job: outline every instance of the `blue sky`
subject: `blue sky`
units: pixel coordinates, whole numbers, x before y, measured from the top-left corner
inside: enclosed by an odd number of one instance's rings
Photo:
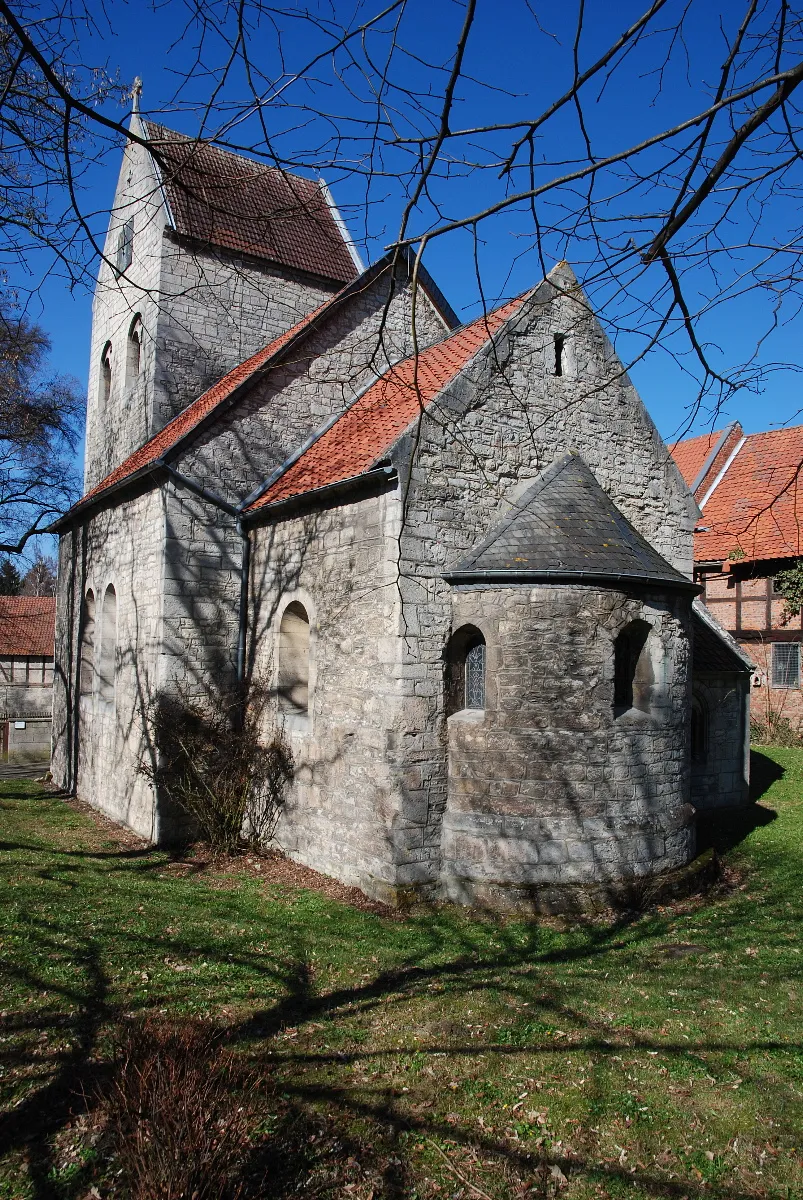
[[[548,35],[537,34],[526,6],[518,0],[479,0],[477,21],[467,48],[465,73],[494,82],[493,90],[468,84],[458,93],[454,122],[468,125],[538,111],[567,85],[576,7],[551,1],[538,5],[539,20]],[[712,2],[693,7],[682,60],[670,68],[660,92],[649,70],[659,59],[661,37],[586,110],[586,120],[597,154],[606,153],[693,113],[703,101],[722,56],[717,14],[729,6]],[[177,82],[194,60],[193,40],[181,35],[187,11],[182,0],[156,7],[110,0],[107,23],[98,5],[97,27],[84,38],[83,61],[117,71],[124,81],[139,73],[144,81],[143,107],[173,127],[192,134],[198,131],[199,108],[209,91],[209,78],[191,84],[182,97],[181,111],[169,111]],[[512,294],[532,284],[541,274],[527,213],[510,213],[482,228],[478,252],[486,295]],[[70,289],[54,274],[41,289],[41,308],[30,310],[52,337],[54,367],[86,384],[92,297],[88,289]],[[662,434],[669,439],[683,424],[685,411],[697,392],[693,381],[669,355],[657,349],[633,369],[633,377]],[[801,376],[786,368],[772,372],[760,394],[737,392],[714,424],[737,417],[749,432],[801,420]],[[740,363],[768,316],[764,297],[752,293],[715,311],[700,327],[718,365]],[[425,262],[460,315],[477,312],[478,294],[472,238],[464,231],[432,243]],[[402,33],[407,45],[445,60],[463,19],[463,7],[448,0],[410,0]],[[305,154],[310,164],[321,159],[322,125],[304,112],[305,94],[298,84],[286,94],[291,104],[267,110],[268,125],[285,152]],[[386,177],[376,181],[364,255],[376,258],[397,227],[403,199],[390,155]],[[437,197],[447,215],[481,207],[499,194],[494,173],[456,171],[454,179],[437,183]],[[357,219],[362,193],[359,175],[353,172],[354,145],[348,144],[324,172],[354,236],[361,239],[365,223]],[[581,52],[581,61],[590,61],[642,8],[622,0],[615,5],[592,3]],[[113,195],[120,150],[111,146],[100,164],[88,174],[84,203],[99,231]],[[764,362],[800,362],[801,325],[793,312],[763,345]],[[287,16],[285,50],[290,66],[301,64],[316,46],[308,27]],[[332,106],[347,122],[359,109],[341,81],[322,73],[317,95],[329,95]],[[577,129],[573,112],[558,120],[543,148],[552,157],[559,157],[562,137],[568,148],[576,143]],[[274,78],[280,73],[270,28],[255,34],[253,46],[266,73]],[[630,332],[620,332],[616,345],[627,359],[639,352],[642,319],[634,309]],[[408,59],[403,75],[413,87],[443,80]],[[568,256],[582,276],[587,249],[581,241],[568,243]],[[243,97],[242,82],[235,77],[220,98],[234,105]],[[713,285],[709,277],[691,278],[690,291],[701,295]],[[260,135],[253,120],[237,130],[244,144]],[[711,419],[702,412],[691,432],[711,428]],[[411,232],[425,227],[427,210],[411,222]],[[210,44],[212,66],[222,61],[223,50]],[[778,238],[791,214],[778,211]],[[548,267],[563,249],[553,240]],[[684,353],[687,348],[676,337],[674,347]]]

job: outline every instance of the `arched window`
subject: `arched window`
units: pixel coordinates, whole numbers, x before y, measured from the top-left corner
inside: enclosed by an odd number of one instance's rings
[[[116,270],[118,275],[126,271],[131,264],[133,255],[133,247],[134,225],[133,218],[129,218],[121,227],[118,233],[116,260]]]
[[[113,586],[109,584],[104,595],[101,619],[101,636],[99,670],[99,698],[106,703],[113,703],[114,699],[116,664],[117,634],[117,610],[116,593]]]
[[[708,713],[705,704],[698,696],[694,696],[692,700],[691,717],[691,758],[693,763],[701,763],[706,759],[708,748]]]
[[[293,601],[286,608],[282,617],[279,634],[278,690],[280,709],[288,714],[304,715],[308,713],[309,691],[310,621],[304,606],[299,601]]]
[[[617,714],[633,709],[649,712],[653,677],[648,644],[651,628],[645,621],[636,620],[627,625],[617,636],[614,647],[614,709]]]
[[[89,589],[86,594],[84,605],[84,616],[80,658],[79,689],[81,695],[92,695],[94,684],[95,611],[95,600],[93,591]]]
[[[482,633],[474,625],[466,625],[455,631],[450,639],[447,651],[446,707],[448,715],[464,710],[485,710],[486,643]]]
[[[127,342],[126,373],[126,383],[130,386],[135,382],[140,373],[142,356],[142,322],[141,317],[138,313],[132,320],[129,330]]]
[[[107,405],[110,397],[112,381],[112,347],[111,342],[107,342],[104,348],[101,356],[100,371],[99,394],[99,407],[102,411]]]

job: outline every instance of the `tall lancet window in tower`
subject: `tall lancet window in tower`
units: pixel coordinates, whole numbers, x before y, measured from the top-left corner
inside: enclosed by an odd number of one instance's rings
[[[129,218],[121,227],[118,234],[116,261],[116,269],[118,274],[125,272],[132,263],[133,251],[133,237],[134,231],[133,218]]]
[[[112,347],[111,342],[107,342],[104,348],[101,356],[99,390],[99,407],[102,411],[107,405],[110,397],[112,381]]]
[[[140,314],[136,314],[131,323],[129,330],[127,342],[126,373],[126,382],[129,387],[135,383],[140,373],[142,362],[142,337],[143,333],[142,322]]]

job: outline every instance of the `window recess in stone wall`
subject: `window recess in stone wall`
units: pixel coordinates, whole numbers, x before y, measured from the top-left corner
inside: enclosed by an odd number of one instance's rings
[[[89,589],[86,594],[84,605],[84,613],[80,655],[79,682],[79,690],[81,695],[92,696],[94,684],[95,619],[95,600],[93,591]]]
[[[109,584],[104,595],[101,618],[100,658],[98,671],[99,681],[99,698],[105,703],[110,704],[114,703],[117,647],[117,608],[116,593],[113,586]]]
[[[708,740],[709,720],[707,706],[697,695],[692,698],[691,715],[691,759],[694,764],[704,763],[707,757],[708,749]]]
[[[771,666],[771,687],[781,689],[795,689],[800,687],[800,643],[772,643]]]
[[[282,616],[279,633],[278,676],[278,698],[280,711],[291,717],[307,718],[309,710],[310,640],[310,621],[306,610],[300,602],[294,601],[287,606]]]
[[[566,335],[562,333],[556,333],[553,335],[554,355],[554,372],[555,376],[562,377],[565,373],[566,363],[565,359],[566,347]]]
[[[128,334],[127,343],[126,368],[126,384],[129,388],[134,385],[139,376],[142,363],[142,336],[143,332],[141,314],[136,314],[131,323]]]
[[[101,354],[99,388],[98,398],[99,402],[99,409],[102,411],[107,405],[111,394],[112,376],[112,347],[111,342],[107,342]]]
[[[650,713],[653,674],[649,648],[651,628],[647,622],[635,620],[621,630],[614,644],[614,715],[619,716],[632,712]]]
[[[129,218],[121,227],[118,234],[116,257],[116,271],[118,275],[126,271],[132,262],[133,254],[133,247],[134,225],[133,218]]]
[[[455,631],[449,641],[446,657],[446,710],[448,715],[463,711],[481,712],[485,709],[486,671],[486,644],[482,633],[474,625],[466,625]]]

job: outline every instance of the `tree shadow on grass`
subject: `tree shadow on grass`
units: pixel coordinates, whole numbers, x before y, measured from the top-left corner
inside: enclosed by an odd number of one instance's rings
[[[114,912],[100,908],[97,931],[78,927],[66,904],[19,909],[16,932],[26,940],[27,963],[8,970],[28,992],[48,999],[2,1015],[6,1069],[25,1075],[29,1091],[0,1121],[0,1150],[26,1159],[33,1198],[82,1197],[93,1177],[90,1169],[54,1189],[58,1140],[86,1107],[100,1075],[109,1070],[108,1031],[137,1012],[170,1011],[191,999],[194,978],[181,974],[184,990],[154,978],[148,998],[125,998],[110,982],[111,937],[116,960],[156,966],[179,957],[246,974],[252,982],[255,1002],[220,1030],[228,1046],[256,1068],[278,1095],[265,1088],[265,1128],[243,1170],[250,1180],[269,1177],[274,1198],[310,1193],[332,1200],[347,1194],[346,1187],[370,1178],[377,1200],[400,1200],[414,1193],[410,1148],[414,1142],[431,1143],[433,1157],[454,1146],[461,1172],[478,1162],[499,1164],[501,1191],[552,1168],[607,1188],[638,1186],[643,1197],[738,1199],[743,1193],[730,1187],[668,1179],[654,1168],[632,1168],[514,1141],[504,1130],[489,1130],[436,1112],[416,1112],[387,1064],[388,1055],[454,1063],[495,1058],[547,1053],[556,1060],[583,1051],[607,1061],[628,1042],[628,1052],[686,1056],[690,1046],[635,1031],[618,1032],[579,1007],[575,995],[551,973],[558,967],[587,970],[607,954],[643,957],[642,947],[668,935],[672,916],[650,913],[638,922],[589,925],[559,938],[548,924],[475,921],[439,908],[382,928],[397,947],[392,966],[371,968],[364,952],[355,954],[366,970],[362,980],[321,987],[306,925],[296,927],[273,947],[248,946],[235,936],[215,932],[215,913],[188,938],[160,926],[149,932],[114,923]],[[527,999],[526,1025],[508,1030],[513,1040],[466,1039],[459,1024],[455,1036],[405,1037],[403,1020],[393,1046],[341,1052],[322,1044],[347,1019],[369,1022],[378,1011],[388,1019],[411,1002],[448,992],[455,1005],[501,989],[513,1001]],[[81,855],[54,847],[48,852],[80,887],[84,870],[97,892],[99,870],[113,887],[141,884],[143,863],[128,852]],[[791,1046],[756,1040],[752,1046],[704,1039],[693,1048],[713,1053],[788,1050]],[[283,1034],[306,1023],[325,1031],[305,1050]],[[344,912],[336,937],[360,937],[361,922],[381,919]],[[71,1045],[51,1052],[42,1047],[41,1035],[68,1030]],[[553,1026],[576,1031],[571,1042],[557,1041],[545,1030]],[[528,1194],[548,1196],[549,1177]],[[650,970],[669,970],[662,957]],[[23,850],[24,859],[39,848],[32,843]],[[35,879],[39,869],[29,864],[24,870]],[[535,1002],[531,985],[540,977]],[[373,1076],[359,1076],[362,1064]]]
[[[776,812],[758,802],[784,774],[784,768],[759,751],[751,750],[750,759],[750,801],[744,808],[704,810],[698,814],[697,828],[698,852],[712,848],[720,855],[726,854],[750,836],[754,830],[772,823],[778,817]]]

